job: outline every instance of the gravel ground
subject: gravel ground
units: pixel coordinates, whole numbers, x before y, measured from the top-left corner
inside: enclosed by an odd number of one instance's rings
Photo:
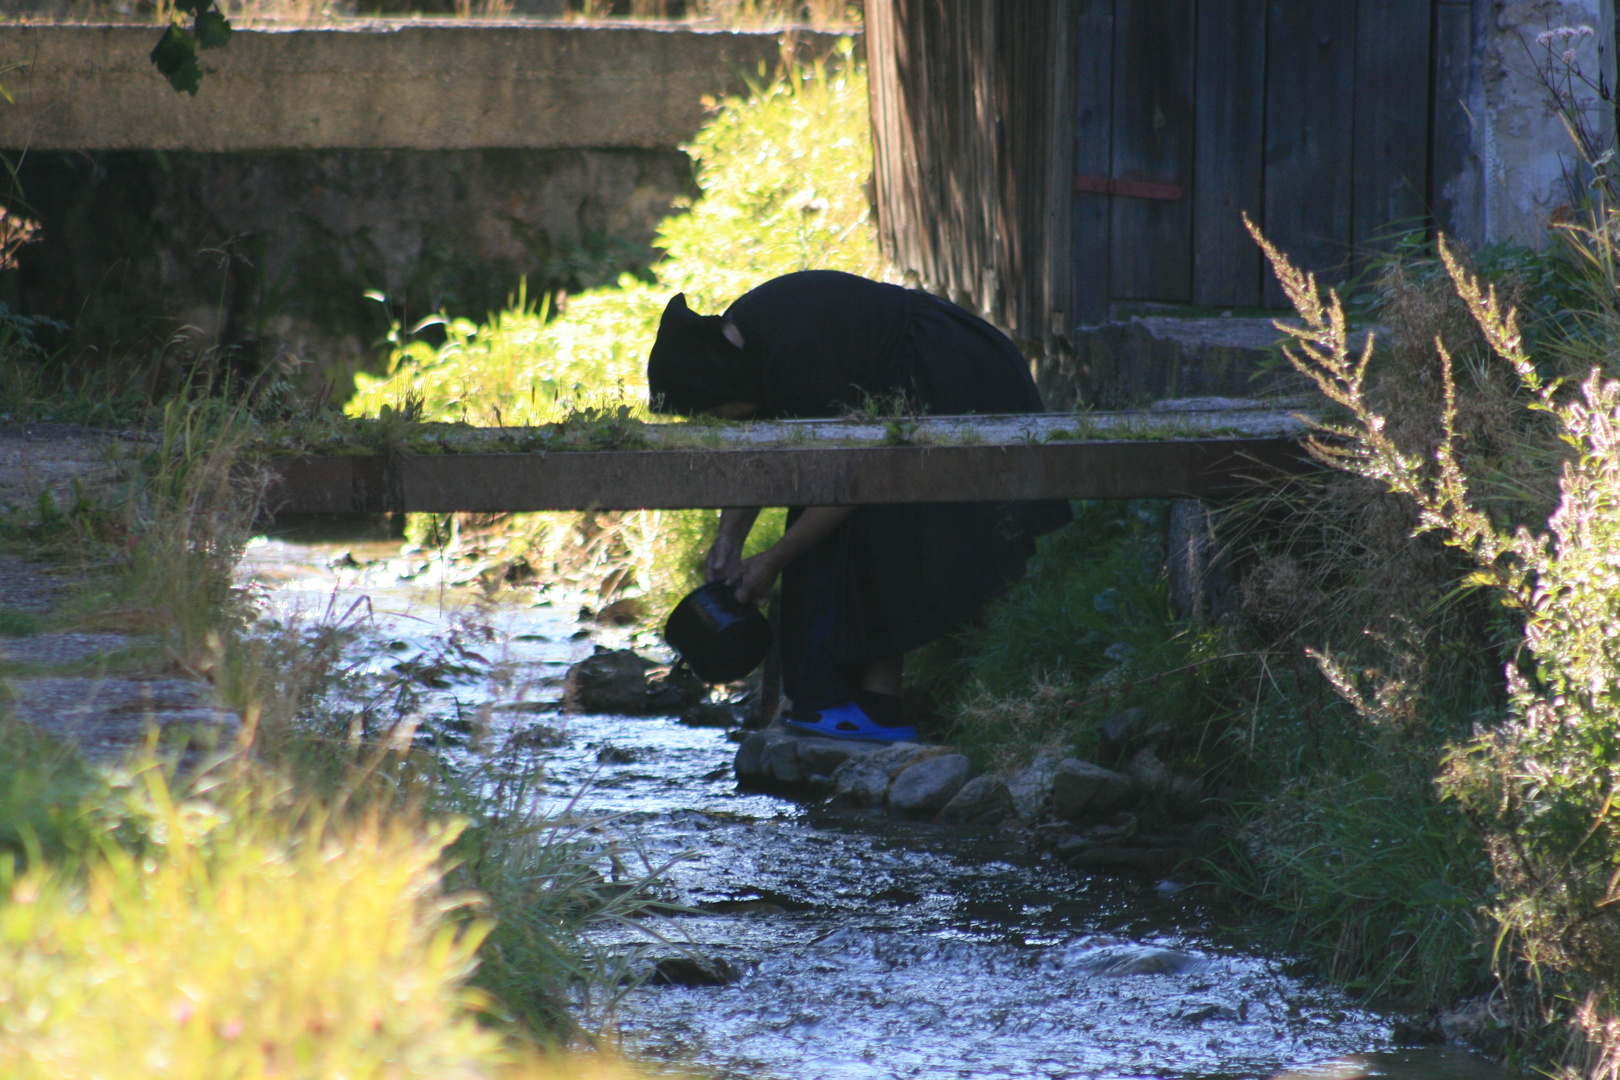
[[[92,500],[116,495],[133,455],[152,441],[153,436],[134,432],[93,430],[71,425],[11,425],[0,425],[0,508],[26,511],[38,505],[41,491],[49,491],[57,508],[65,510],[75,505],[79,493]]]
[[[240,726],[239,717],[212,704],[207,687],[187,680],[72,677],[34,677],[11,679],[8,686],[16,717],[45,733],[76,746],[89,760],[104,762],[115,761],[141,742],[148,728],[155,725],[164,731],[166,741],[174,739],[177,727],[191,746],[207,745],[233,737]]]
[[[136,645],[143,640],[125,634],[102,632],[57,632],[40,634],[25,638],[0,640],[0,662],[6,662],[47,666],[58,666],[92,660]]]
[[[119,676],[17,676],[4,681],[4,694],[16,718],[79,748],[91,761],[115,762],[142,741],[151,725],[163,729],[165,742],[200,747],[231,738],[240,724],[237,715],[217,708],[206,685],[178,679],[148,679]],[[73,505],[75,483],[90,498],[113,492],[123,475],[119,463],[151,438],[139,433],[91,430],[68,425],[0,425],[0,508],[37,506],[40,490],[51,490],[59,508]],[[49,667],[86,663],[141,643],[143,639],[120,633],[63,631],[0,640],[0,661]],[[0,608],[35,615],[47,615],[64,600],[74,581],[56,566],[0,554]]]
[[[0,606],[31,614],[43,614],[49,611],[65,597],[69,584],[53,567],[13,556],[0,555]]]

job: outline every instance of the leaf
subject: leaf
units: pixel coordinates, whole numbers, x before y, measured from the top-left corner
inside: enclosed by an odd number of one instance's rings
[[[194,55],[187,57],[177,71],[167,76],[171,85],[176,91],[183,91],[195,97],[203,74],[197,63]]]
[[[175,5],[177,10],[186,12],[199,17],[213,4],[215,0],[176,0]]]
[[[163,75],[170,76],[179,71],[187,58],[195,58],[195,44],[193,36],[178,25],[171,23],[150,54],[150,59]]]
[[[196,62],[196,41],[193,35],[176,24],[171,24],[151,52],[150,58],[161,74],[165,76],[176,91],[184,91],[195,96],[202,73]]]
[[[221,11],[216,9],[199,13],[196,18],[195,31],[199,47],[204,49],[222,47],[228,44],[232,31],[229,21]]]

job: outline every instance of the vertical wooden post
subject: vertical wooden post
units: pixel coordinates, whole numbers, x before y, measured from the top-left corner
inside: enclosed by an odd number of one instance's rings
[[[1194,141],[1193,73],[1194,15],[1192,0],[1116,0],[1113,95],[1112,179],[1141,180],[1186,187],[1191,183]],[[1174,201],[1115,196],[1112,200],[1111,294],[1114,298],[1185,302],[1191,298],[1192,204],[1185,196]]]
[[[1197,0],[1196,129],[1193,186],[1193,301],[1198,304],[1252,306],[1260,304],[1262,261],[1257,247],[1243,228],[1241,214],[1262,220],[1265,96],[1266,0]]]
[[[1353,148],[1357,0],[1269,0],[1267,35],[1267,99],[1265,169],[1265,227],[1269,237],[1306,270],[1328,272],[1345,264],[1350,252],[1352,191],[1356,165]],[[1284,307],[1287,301],[1269,273],[1265,280],[1265,303]]]

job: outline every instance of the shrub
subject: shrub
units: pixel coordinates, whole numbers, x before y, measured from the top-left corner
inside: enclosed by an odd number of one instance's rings
[[[1209,721],[1217,714],[1224,667],[1220,635],[1209,628],[1178,623],[1171,612],[1163,565],[1164,506],[1149,501],[1076,503],[1074,523],[1040,538],[1025,577],[987,607],[983,615],[948,639],[926,648],[910,662],[912,680],[940,701],[951,726],[948,736],[985,764],[1005,772],[1025,764],[1040,750],[1059,746],[1089,758],[1097,757],[1101,724],[1109,716],[1132,706],[1145,706],[1174,732],[1170,748],[1180,767],[1201,773],[1216,742]]]
[[[1441,253],[1452,283],[1493,352],[1506,362],[1528,398],[1526,407],[1549,418],[1574,453],[1561,470],[1559,503],[1543,532],[1505,529],[1480,509],[1460,457],[1453,358],[1443,342],[1437,343],[1441,393],[1440,438],[1430,457],[1401,446],[1392,438],[1385,418],[1367,400],[1366,375],[1371,349],[1356,357],[1347,345],[1343,313],[1336,296],[1321,297],[1315,283],[1256,234],[1305,326],[1287,331],[1297,339],[1289,360],[1351,417],[1310,444],[1319,459],[1374,480],[1416,507],[1418,532],[1435,534],[1475,564],[1474,583],[1488,589],[1524,623],[1520,649],[1505,669],[1510,708],[1500,723],[1486,726],[1449,756],[1441,784],[1483,830],[1497,886],[1489,911],[1499,928],[1500,976],[1524,1007],[1521,1023],[1545,1021],[1561,1010],[1560,999],[1573,1003],[1573,1044],[1566,1064],[1589,1076],[1620,1076],[1620,918],[1612,904],[1620,897],[1620,821],[1614,799],[1620,788],[1620,513],[1620,386],[1594,367],[1573,394],[1558,380],[1545,380],[1524,348],[1515,315],[1441,244]],[[1349,692],[1355,679],[1324,655],[1319,661],[1335,684]],[[1352,702],[1365,710],[1367,702],[1350,692]]]
[[[99,835],[99,842],[48,859],[36,843],[27,867],[18,872],[14,855],[0,865],[7,898],[0,903],[0,1001],[12,1002],[0,1035],[0,1070],[17,1080],[172,1077],[205,1080],[292,1075],[319,1077],[631,1077],[633,1070],[609,1057],[544,1057],[505,1028],[488,1024],[503,1008],[472,984],[492,922],[480,894],[444,891],[445,857],[466,847],[462,825],[373,806],[338,814],[254,775],[218,776],[183,793],[170,789],[164,769],[147,762],[119,775],[97,800],[78,804],[80,818]],[[542,898],[530,925],[568,909],[575,924],[594,918],[572,861],[556,853],[584,848],[568,839],[552,846],[552,896]],[[638,892],[617,888],[619,904],[635,905]]]
[[[666,218],[659,227],[657,245],[666,252],[650,283],[626,275],[615,287],[594,289],[567,298],[554,312],[548,302],[531,303],[520,289],[510,308],[481,325],[437,315],[417,327],[440,326],[447,338],[438,348],[408,337],[398,326],[386,377],[360,376],[346,412],[366,416],[413,396],[423,400],[422,419],[509,425],[552,422],[574,410],[624,402],[645,415],[645,362],[664,304],[672,293],[684,290],[694,310],[717,311],[763,280],[802,269],[834,269],[878,277],[883,270],[863,183],[872,169],[865,72],[852,61],[847,39],[837,60],[815,65],[791,64],[768,84],[714,106],[714,115],[686,149],[694,161],[701,195],[686,212]]]
[[[395,784],[363,789],[367,776],[403,778],[387,753],[351,774],[347,798],[314,800],[236,756],[177,787],[172,769],[145,757],[104,773],[86,768],[70,750],[27,735],[23,726],[0,720],[5,747],[34,753],[13,763],[5,777],[28,806],[7,803],[0,844],[0,1000],[11,1003],[0,1036],[0,1073],[17,1078],[257,1077],[287,1073],[317,1076],[627,1076],[631,1071],[611,1059],[544,1059],[532,1050],[535,1038],[560,1047],[580,1033],[569,1008],[580,992],[605,989],[609,1001],[627,985],[630,954],[588,948],[585,929],[610,920],[641,930],[657,874],[600,874],[629,858],[604,821],[513,813],[514,805],[421,791],[436,811],[430,816]],[[456,805],[475,812],[471,824],[444,812]]]
[[[80,865],[35,865],[6,881],[10,901],[0,907],[0,996],[13,1003],[0,1043],[5,1075],[44,1078],[150,1076],[216,1078],[260,1076],[291,1069],[316,1075],[383,1076],[412,1072],[470,1076],[480,1064],[500,1060],[500,1039],[478,1025],[472,1012],[484,1004],[463,987],[487,926],[457,923],[450,914],[467,901],[439,892],[437,859],[457,829],[367,817],[340,823],[310,808],[288,814],[264,793],[243,789],[224,801],[174,801],[157,770],[146,770],[137,791],[147,810],[145,843],[137,851],[107,843]]]

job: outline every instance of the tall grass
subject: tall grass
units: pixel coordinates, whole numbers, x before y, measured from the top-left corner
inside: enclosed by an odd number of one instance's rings
[[[660,917],[675,910],[662,896],[666,871],[685,854],[654,863],[618,822],[579,810],[580,794],[564,809],[541,816],[532,811],[539,778],[530,770],[493,777],[474,777],[485,788],[474,795],[466,780],[439,794],[440,810],[460,809],[468,828],[448,852],[453,860],[446,879],[452,887],[482,896],[499,916],[490,929],[474,984],[486,990],[520,1029],[547,1039],[563,1038],[607,1019],[615,1000],[639,981],[640,947],[595,944],[591,932],[610,927],[646,944],[669,944],[668,926]]]
[[[1561,470],[1558,503],[1542,529],[1508,527],[1481,506],[1464,448],[1454,357],[1442,338],[1434,346],[1439,369],[1437,435],[1427,447],[1400,440],[1370,395],[1367,374],[1371,354],[1353,355],[1345,341],[1341,304],[1261,239],[1281,283],[1303,321],[1288,359],[1349,417],[1325,430],[1333,441],[1312,440],[1313,456],[1387,488],[1415,508],[1418,534],[1431,533],[1475,567],[1469,579],[1510,611],[1523,628],[1518,648],[1505,665],[1506,708],[1448,754],[1440,785],[1481,831],[1495,881],[1486,909],[1495,925],[1499,984],[1514,1003],[1521,1037],[1550,1024],[1566,1024],[1569,1040],[1561,1064],[1565,1076],[1620,1077],[1620,921],[1615,917],[1620,839],[1613,814],[1620,757],[1620,650],[1615,645],[1620,619],[1620,385],[1594,363],[1575,390],[1548,375],[1526,351],[1516,315],[1442,243],[1440,253],[1453,287],[1494,354],[1518,384],[1524,413],[1546,420],[1570,453]],[[1598,204],[1588,225],[1570,230],[1577,253],[1597,267],[1610,250],[1614,212]],[[1369,720],[1378,722],[1384,696],[1365,697],[1356,675],[1331,655],[1315,657],[1334,687]]]
[[[177,789],[165,768],[140,761],[101,800],[78,807],[98,835],[79,851],[47,857],[37,840],[29,842],[26,863],[0,859],[0,999],[10,1003],[0,1038],[0,1071],[19,1080],[170,1077],[220,1080],[279,1075],[375,1077],[625,1076],[631,1071],[609,1060],[566,1062],[542,1055],[489,1020],[502,1012],[497,1002],[470,984],[494,921],[482,896],[445,888],[446,850],[464,841],[463,825],[372,805],[333,809],[226,762],[222,772]]]
[[[1478,851],[1465,819],[1432,800],[1419,799],[1382,771],[1369,770],[1341,778],[1319,775],[1289,780],[1253,814],[1243,847],[1231,853],[1222,878],[1239,893],[1258,900],[1288,921],[1279,929],[1293,947],[1322,960],[1323,973],[1351,990],[1378,999],[1420,1005],[1449,1004],[1459,990],[1486,983],[1489,961],[1476,910],[1487,875],[1483,857],[1458,858],[1459,852]]]
[[[1442,801],[1432,782],[1448,746],[1503,705],[1498,648],[1515,630],[1476,590],[1458,589],[1469,569],[1434,539],[1411,538],[1416,516],[1398,499],[1357,476],[1331,475],[1296,480],[1215,510],[1214,567],[1227,581],[1212,617],[1200,625],[1169,610],[1164,507],[1081,506],[1071,527],[1044,539],[1028,576],[959,639],[944,679],[926,670],[922,679],[944,689],[955,739],[989,765],[1014,770],[1045,748],[1097,759],[1102,722],[1129,707],[1141,708],[1167,762],[1221,796],[1204,804],[1222,822],[1203,872],[1245,903],[1259,929],[1318,961],[1321,972],[1385,1001],[1422,1009],[1443,1006],[1491,985],[1476,910],[1490,887],[1489,859],[1478,833],[1455,803]],[[1460,301],[1446,302],[1425,266],[1402,264],[1381,282],[1379,315],[1396,328],[1389,362],[1373,368],[1392,429],[1432,446],[1437,375],[1420,350],[1440,332],[1473,364],[1461,405],[1469,419],[1473,459],[1491,472],[1491,497],[1520,515],[1533,513],[1540,481],[1535,433],[1511,418],[1514,398],[1483,366],[1485,344]],[[1342,700],[1311,658],[1310,649],[1335,656],[1367,708],[1360,712]]]
[[[151,830],[140,852],[109,845],[81,867],[35,866],[9,881],[10,901],[0,909],[4,998],[20,1003],[0,1040],[0,1061],[9,1077],[152,1075],[206,1078],[264,1075],[296,1067],[316,1075],[382,1075],[398,1070],[464,1075],[500,1050],[499,1037],[479,1027],[471,1014],[481,1003],[464,989],[484,927],[456,925],[449,917],[459,901],[438,894],[435,862],[455,831],[443,825],[419,828],[373,816],[338,825],[317,812],[276,813],[249,791],[219,804],[176,803],[156,773],[148,770],[141,794],[149,804]]]
[[[22,1076],[266,1075],[295,1064],[323,1075],[394,1075],[405,1061],[443,1075],[506,1075],[534,1057],[522,1047],[534,1041],[562,1045],[582,1033],[580,1001],[609,999],[633,982],[628,956],[591,947],[588,930],[604,922],[635,923],[658,911],[659,866],[637,865],[633,848],[609,823],[535,812],[532,765],[524,785],[495,776],[449,776],[431,754],[411,748],[412,715],[403,707],[362,718],[338,704],[355,679],[346,651],[363,628],[363,611],[332,609],[312,620],[276,626],[258,618],[234,571],[253,524],[261,487],[241,452],[253,424],[247,407],[201,398],[167,402],[152,442],[128,466],[124,496],[6,523],[9,544],[74,565],[87,585],[56,621],[155,634],[166,661],[205,682],[243,718],[239,738],[212,767],[180,776],[174,762],[142,758],[118,768],[90,767],[75,751],[0,716],[0,904],[2,996],[37,1003],[28,1023],[0,1034],[0,1072]]]

